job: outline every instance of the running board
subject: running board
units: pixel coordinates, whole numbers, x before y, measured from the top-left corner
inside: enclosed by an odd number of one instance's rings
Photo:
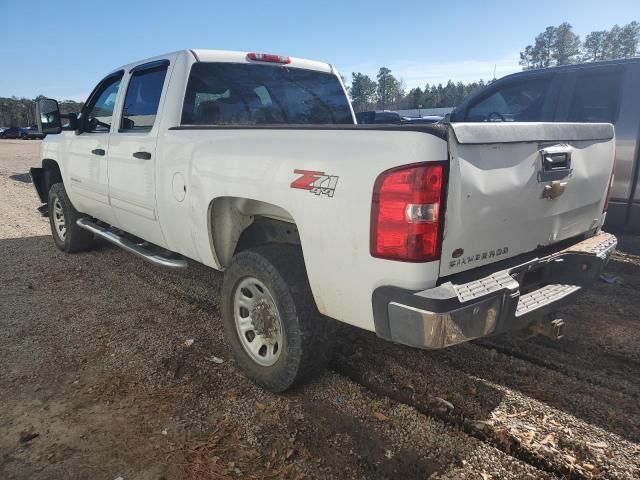
[[[93,222],[87,218],[81,218],[77,220],[77,225],[82,228],[131,253],[138,256],[155,265],[165,267],[178,269],[187,267],[187,262],[183,259],[174,259],[161,256],[154,253],[142,246],[138,245],[124,237],[117,234]]]

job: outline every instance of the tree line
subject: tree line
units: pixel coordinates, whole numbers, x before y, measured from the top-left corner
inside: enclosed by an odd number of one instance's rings
[[[525,47],[524,51],[520,53],[520,65],[526,70],[575,63],[599,61],[633,57],[639,54],[640,32],[640,22],[633,21],[623,27],[616,25],[609,30],[595,31],[588,34],[583,43],[578,35],[574,33],[570,24],[565,22],[557,26],[550,26],[534,38],[534,43]],[[449,81],[445,84],[427,85],[406,90],[402,80],[395,77],[389,68],[381,67],[375,79],[359,72],[353,72],[351,85],[348,89],[355,111],[414,109],[423,108],[454,107],[474,91],[490,83],[482,80],[468,83]]]
[[[351,85],[348,89],[356,112],[375,110],[389,110],[450,107],[457,105],[466,97],[474,91],[485,86],[486,82],[482,80],[476,82],[466,83],[449,81],[445,84],[430,85],[426,84],[423,88],[415,87],[406,91],[403,81],[396,78],[388,67],[380,67],[375,80],[360,72],[353,72]]]
[[[574,33],[572,25],[566,22],[556,26],[549,26],[542,32],[536,36],[533,43],[527,46],[520,54],[520,64],[525,70],[577,63],[600,61],[635,57],[639,52],[638,47],[640,40],[640,23],[635,20],[623,26],[615,25],[609,30],[594,31],[588,34],[583,42],[578,35]]]
[[[40,95],[33,99],[10,97],[0,97],[0,127],[25,127],[37,124],[35,105],[37,101],[47,97]],[[79,113],[82,107],[83,103],[70,100],[64,100],[59,102],[60,109],[61,113]]]

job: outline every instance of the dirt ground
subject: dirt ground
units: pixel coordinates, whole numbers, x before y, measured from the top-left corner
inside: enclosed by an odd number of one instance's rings
[[[179,274],[155,268],[120,250],[103,243],[89,253],[66,255],[54,248],[47,220],[37,215],[38,202],[26,171],[36,162],[39,141],[0,141],[0,478],[5,479],[320,479],[407,479],[640,478],[640,238],[622,237],[620,250],[609,264],[606,278],[564,311],[568,335],[561,341],[507,335],[434,352],[416,350],[384,342],[372,334],[341,326],[336,359],[324,375],[295,392],[279,395],[265,393],[240,374],[223,343],[218,294],[222,275],[195,263]]]

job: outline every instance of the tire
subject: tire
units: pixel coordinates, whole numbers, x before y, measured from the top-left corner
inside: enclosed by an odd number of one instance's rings
[[[94,234],[79,227],[76,223],[78,219],[86,217],[86,215],[80,213],[74,208],[69,199],[65,189],[63,183],[54,183],[50,189],[48,195],[49,216],[53,239],[57,247],[61,250],[68,253],[72,253],[84,251],[90,249],[94,243]]]
[[[21,137],[22,140],[28,140],[28,136],[26,134],[22,134]]]
[[[301,249],[292,245],[267,245],[243,251],[234,256],[231,265],[225,274],[222,290],[222,306],[225,337],[240,368],[247,376],[266,389],[273,392],[282,392],[304,382],[323,370],[331,357],[333,321],[323,316],[318,311],[308,282]],[[271,342],[265,350],[250,347],[255,342]],[[245,295],[245,289],[258,294],[253,300]],[[251,306],[242,311],[242,302],[254,302]],[[259,292],[261,288],[266,291],[260,296]],[[260,352],[264,353],[261,359]]]

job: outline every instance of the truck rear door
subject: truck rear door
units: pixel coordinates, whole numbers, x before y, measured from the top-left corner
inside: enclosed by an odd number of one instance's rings
[[[158,219],[156,204],[155,162],[158,131],[156,119],[160,109],[169,65],[169,60],[158,60],[131,68],[119,113],[117,129],[111,134],[108,158],[109,193],[111,205],[119,227],[126,231],[158,245],[164,245],[164,240]]]
[[[440,275],[446,276],[505,259],[597,229],[601,225],[606,193],[610,182],[614,153],[614,132],[611,124],[541,123],[489,123],[453,123],[449,128],[450,167]]]

